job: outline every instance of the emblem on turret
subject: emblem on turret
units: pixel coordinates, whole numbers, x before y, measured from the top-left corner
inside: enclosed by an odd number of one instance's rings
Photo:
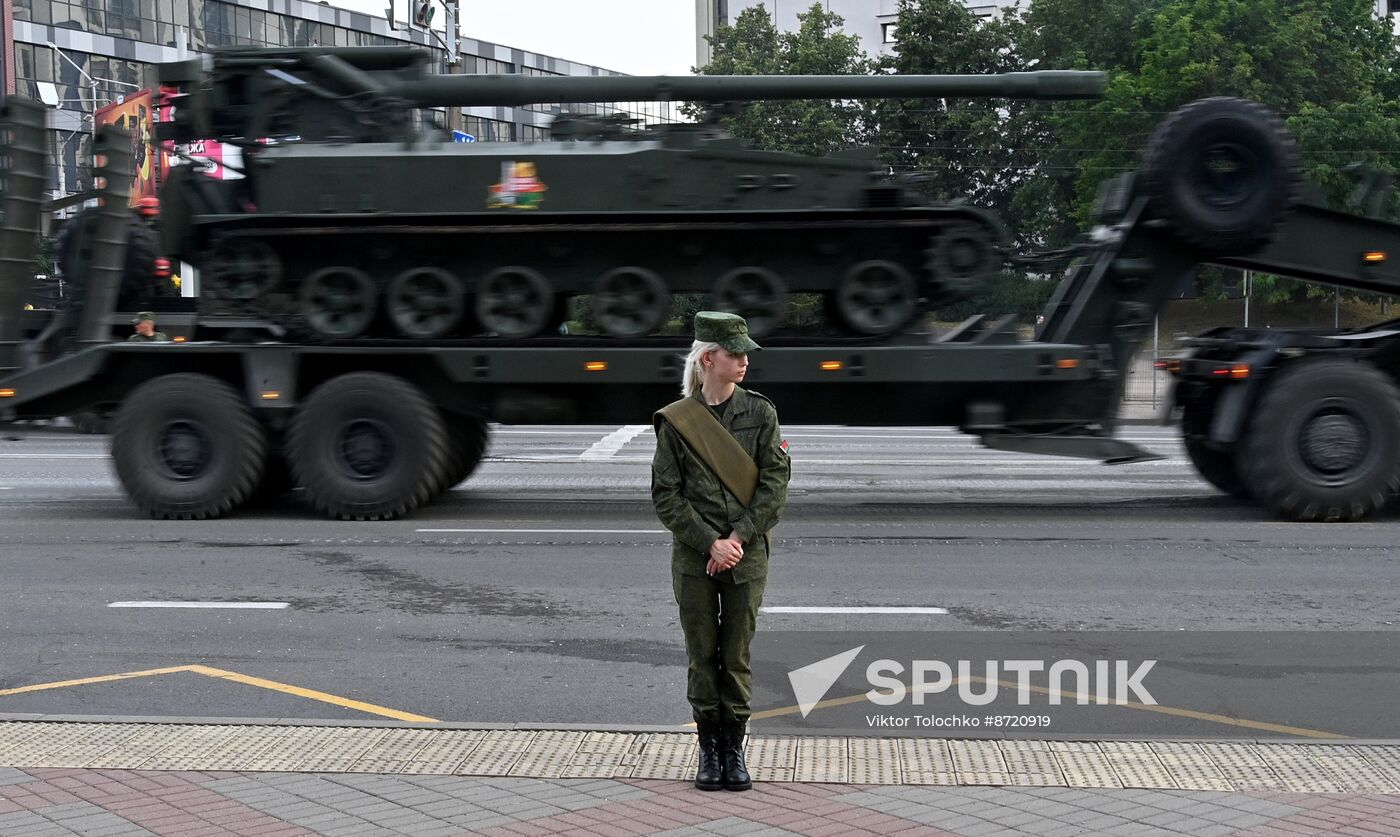
[[[538,179],[534,162],[502,161],[501,182],[491,185],[487,204],[488,208],[535,209],[542,203],[543,195],[548,187]]]

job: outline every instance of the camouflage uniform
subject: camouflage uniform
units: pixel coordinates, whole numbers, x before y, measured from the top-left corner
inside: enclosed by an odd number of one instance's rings
[[[674,536],[672,552],[672,579],[689,658],[688,694],[695,720],[725,724],[748,721],[751,690],[749,647],[766,584],[770,543],[767,533],[776,524],[784,504],[790,469],[786,453],[782,449],[776,408],[765,396],[737,387],[720,421],[758,465],[759,483],[750,507],[746,509],[690,450],[670,424],[661,423],[652,473],[652,496],[657,515]],[[709,549],[716,539],[726,537],[733,530],[744,542],[744,557],[734,568],[710,577],[706,572]],[[721,620],[720,612],[736,616]],[[702,394],[692,395],[704,405]]]
[[[139,333],[135,333],[127,337],[127,342],[169,342],[170,338],[162,332],[155,331],[150,335],[143,335]],[[151,321],[154,325],[154,316],[152,312],[142,311],[137,314],[131,322],[133,326],[144,321]]]
[[[127,337],[127,342],[169,342],[170,338],[162,332],[157,331],[148,336],[139,334],[133,334]]]

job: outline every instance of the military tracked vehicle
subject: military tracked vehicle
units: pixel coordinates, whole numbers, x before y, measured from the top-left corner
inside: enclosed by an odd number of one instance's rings
[[[136,507],[155,517],[191,519],[225,515],[258,496],[294,486],[317,512],[346,519],[386,519],[406,514],[465,479],[483,459],[489,422],[638,424],[675,396],[686,339],[646,336],[662,289],[717,289],[694,277],[779,276],[788,288],[840,295],[855,276],[848,325],[908,319],[907,273],[920,300],[944,298],[979,272],[938,272],[940,246],[966,239],[967,266],[995,256],[994,220],[962,207],[920,207],[872,168],[751,152],[693,126],[646,138],[606,139],[579,134],[563,143],[454,149],[415,138],[395,115],[407,106],[454,102],[469,84],[481,103],[636,97],[635,83],[694,100],[833,93],[828,79],[538,80],[425,79],[415,58],[391,51],[272,50],[166,70],[184,92],[171,138],[222,137],[258,144],[245,182],[219,184],[183,174],[167,187],[166,224],[172,252],[204,267],[222,303],[292,318],[284,340],[111,344],[107,325],[120,283],[129,142],[106,128],[95,138],[107,192],[92,221],[88,286],[69,316],[78,351],[37,363],[20,337],[17,312],[29,279],[45,168],[42,107],[18,99],[0,109],[6,144],[0,253],[0,418],[33,419],[85,410],[115,411],[112,450],[117,474]],[[749,378],[795,423],[954,425],[996,449],[1132,462],[1154,455],[1114,436],[1126,374],[1157,313],[1195,266],[1207,262],[1386,293],[1400,289],[1400,225],[1378,216],[1385,197],[1375,177],[1358,215],[1305,201],[1292,139],[1275,116],[1252,102],[1213,98],[1181,108],[1158,128],[1138,170],[1104,184],[1092,232],[1084,236],[1032,340],[1020,336],[1013,316],[976,316],[935,339],[910,329],[852,328],[863,335],[818,340],[772,337]],[[1400,479],[1400,323],[1334,336],[1240,329],[1211,333],[1175,364],[1187,452],[1205,480],[1292,520],[1357,519],[1387,504]],[[561,294],[591,292],[608,276],[629,275],[643,292],[620,306],[609,337],[530,337]],[[502,162],[531,163],[549,190],[532,208],[486,206]],[[1014,79],[912,81],[947,96],[1041,84],[1042,75]],[[847,79],[846,95],[916,95],[901,79]],[[589,236],[629,246],[626,261],[600,261]],[[769,282],[757,307],[731,306],[758,320],[773,312]],[[895,283],[851,267],[877,260]],[[874,299],[899,301],[897,316],[877,316]],[[710,159],[722,175],[706,181],[692,167]],[[608,172],[607,189],[586,178],[590,166]],[[550,184],[543,174],[558,161],[569,175]],[[402,192],[419,187],[424,212]],[[783,196],[796,189],[807,197],[783,207]],[[291,134],[299,145],[266,145]]]
[[[710,293],[714,307],[744,315],[760,338],[781,327],[789,292],[823,293],[835,324],[853,336],[895,334],[928,307],[962,298],[1002,267],[1006,234],[995,217],[967,204],[928,204],[909,181],[890,177],[868,149],[821,158],[754,151],[710,121],[636,129],[609,117],[561,117],[552,125],[553,143],[455,143],[421,136],[412,117],[417,108],[677,99],[713,105],[759,99],[957,96],[1067,98],[1094,96],[1103,84],[1099,74],[1043,72],[974,77],[533,77],[428,75],[428,53],[395,48],[228,50],[160,69],[175,117],[158,128],[162,138],[182,142],[213,139],[243,146],[246,178],[215,182],[189,167],[176,170],[162,191],[164,250],[200,269],[203,311],[263,316],[296,340],[404,339],[435,340],[483,335],[520,339],[556,333],[573,295],[592,295],[594,319],[607,337],[626,339],[650,336],[666,323],[673,293]]]

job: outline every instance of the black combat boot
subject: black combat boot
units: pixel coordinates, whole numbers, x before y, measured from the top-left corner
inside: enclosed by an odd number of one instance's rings
[[[746,791],[752,789],[752,779],[745,765],[743,748],[745,735],[745,723],[740,722],[724,725],[723,730],[723,786],[728,791]]]
[[[699,755],[697,772],[694,783],[696,788],[706,791],[717,791],[725,787],[721,756],[721,733],[718,725],[710,722],[698,722],[698,745]]]

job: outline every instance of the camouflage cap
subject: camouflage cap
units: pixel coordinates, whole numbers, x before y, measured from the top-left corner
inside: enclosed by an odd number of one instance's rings
[[[695,316],[695,339],[701,342],[716,343],[734,354],[745,354],[762,348],[750,338],[746,321],[736,314],[711,311],[700,311]]]
[[[143,321],[155,322],[155,317],[153,313],[149,311],[143,311],[138,313],[137,313],[131,322],[134,325]]]

